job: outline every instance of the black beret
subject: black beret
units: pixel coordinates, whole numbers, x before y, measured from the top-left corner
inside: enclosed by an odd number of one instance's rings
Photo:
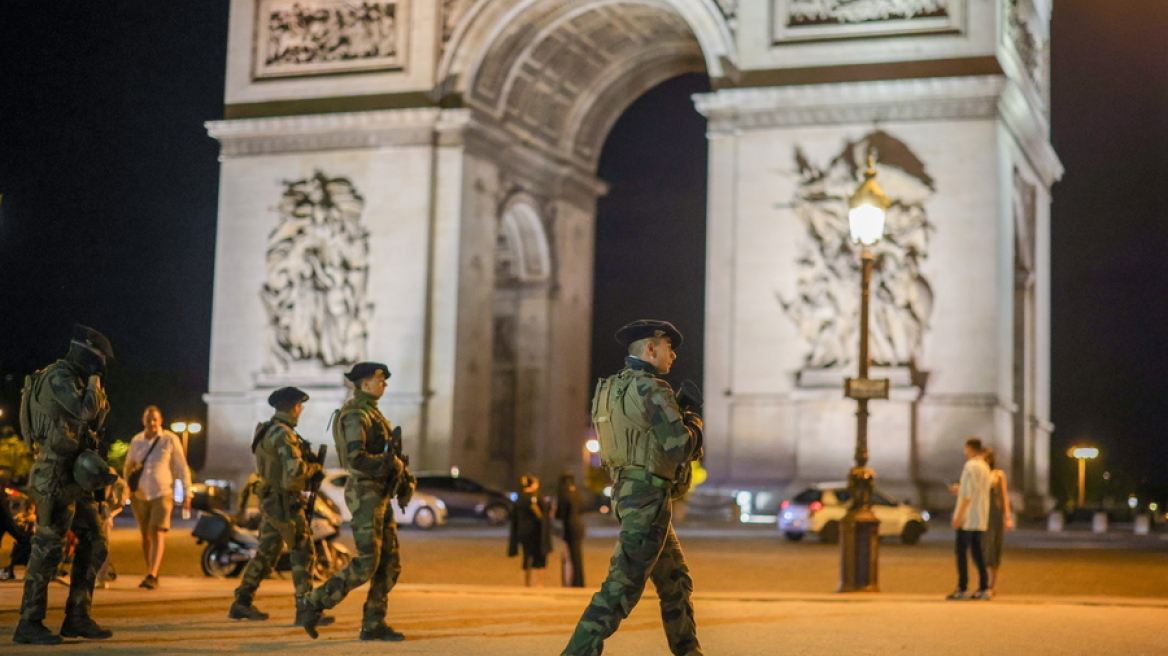
[[[668,337],[671,341],[673,348],[678,348],[682,343],[683,337],[679,330],[669,322],[654,320],[638,320],[625,325],[616,332],[615,337],[616,341],[626,348],[633,343],[641,339],[657,337]]]
[[[298,404],[307,401],[309,398],[308,394],[295,387],[284,387],[274,391],[268,398],[268,404],[278,410],[289,410]]]
[[[104,357],[105,359],[110,360],[114,358],[114,354],[110,342],[107,337],[98,331],[92,328],[78,324],[75,324],[73,332],[72,342]]]
[[[357,383],[366,378],[375,375],[378,370],[383,371],[387,379],[392,376],[386,364],[371,362],[362,362],[354,365],[349,372],[345,374],[345,377],[352,382]]]

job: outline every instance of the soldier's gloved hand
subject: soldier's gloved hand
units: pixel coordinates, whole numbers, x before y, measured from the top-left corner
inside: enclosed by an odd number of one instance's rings
[[[399,485],[397,495],[397,500],[400,508],[404,510],[412,500],[415,488],[415,483],[412,481],[403,481],[403,483]]]
[[[317,465],[314,472],[310,475],[309,482],[310,487],[314,488],[320,485],[324,478],[325,474],[323,470]]]

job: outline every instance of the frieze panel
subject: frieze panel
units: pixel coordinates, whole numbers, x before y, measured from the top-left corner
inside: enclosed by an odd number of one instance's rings
[[[873,37],[928,33],[954,33],[964,31],[965,0],[773,0],[774,32],[773,39],[775,43]]]
[[[858,340],[860,256],[850,238],[847,215],[848,199],[861,182],[868,154],[876,158],[879,183],[892,201],[886,217],[885,237],[871,248],[876,260],[871,286],[870,355],[873,365],[909,365],[918,362],[924,335],[928,329],[934,301],[933,289],[922,270],[929,253],[930,238],[934,228],[924,208],[936,189],[922,161],[901,141],[883,131],[874,131],[855,142],[848,141],[840,153],[825,164],[813,163],[799,147],[793,153],[798,187],[791,206],[807,232],[797,263],[798,276],[793,296],[776,295],[785,313],[796,325],[806,343],[804,365],[809,369],[845,367],[854,362]]]
[[[370,255],[369,234],[363,223],[364,200],[347,177],[332,178],[317,170],[313,176],[302,180],[284,182],[285,189],[279,207],[279,221],[269,236],[266,258],[267,272],[261,295],[269,320],[269,347],[265,373],[278,374],[287,371],[297,361],[316,361],[326,366],[347,365],[364,359],[373,305],[367,300]]]
[[[1003,37],[1005,44],[1015,52],[1022,67],[1029,79],[1046,97],[1046,72],[1049,59],[1048,39],[1043,37],[1045,30],[1039,29],[1038,19],[1033,7],[1028,0],[1005,0],[1004,12],[1006,19]]]
[[[404,69],[409,31],[408,0],[347,1],[343,0],[261,0],[258,4],[254,48],[254,75],[256,79],[352,72],[395,70]]]

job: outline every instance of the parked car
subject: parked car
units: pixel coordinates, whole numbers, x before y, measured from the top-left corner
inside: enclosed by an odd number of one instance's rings
[[[484,519],[491,525],[496,526],[506,524],[510,516],[511,502],[509,496],[499,491],[488,488],[471,479],[449,472],[421,472],[416,474],[418,490],[439,498],[444,502],[450,517],[463,517]]]
[[[445,523],[447,515],[447,508],[441,499],[417,490],[408,504],[403,510],[395,499],[390,502],[396,521],[401,525],[413,525],[422,529],[431,529]],[[328,469],[320,487],[321,493],[328,495],[340,508],[344,522],[351,520],[351,514],[344,497],[344,489],[349,473],[343,469]]]
[[[840,523],[847,510],[850,497],[846,483],[822,483],[805,489],[791,499],[781,503],[777,522],[778,528],[788,540],[800,541],[806,533],[816,533],[824,543],[838,543],[840,534]],[[880,536],[898,536],[904,544],[916,544],[927,530],[928,513],[904,503],[899,503],[875,490],[872,499],[873,511],[880,523],[878,531]]]

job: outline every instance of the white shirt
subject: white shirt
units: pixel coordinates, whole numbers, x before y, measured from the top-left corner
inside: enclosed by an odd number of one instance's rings
[[[136,498],[150,500],[174,494],[174,483],[176,479],[181,480],[183,484],[184,495],[189,494],[191,483],[191,477],[180,438],[169,430],[162,429],[156,438],[147,438],[142,431],[134,436],[131,440],[124,468],[124,472],[133,472],[139,462],[144,464],[137,491],[132,495]],[[155,439],[159,441],[151,453],[150,449]]]
[[[991,471],[986,461],[979,456],[967,459],[961,475],[958,492],[958,506],[962,499],[969,499],[969,506],[961,529],[969,531],[985,531],[988,526],[990,503],[990,493]]]

